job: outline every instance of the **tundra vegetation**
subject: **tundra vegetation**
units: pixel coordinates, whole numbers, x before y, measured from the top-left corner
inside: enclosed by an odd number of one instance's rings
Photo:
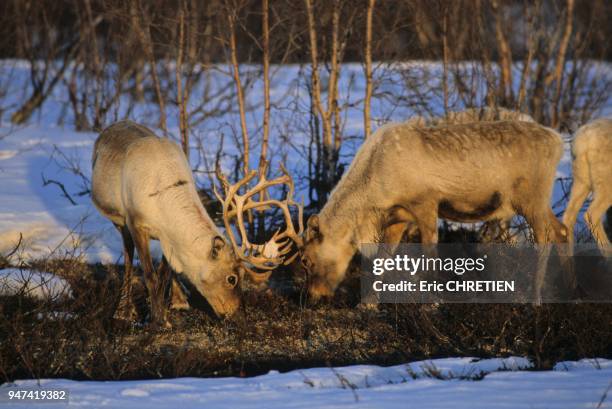
[[[65,377],[85,379],[121,379],[164,376],[251,375],[274,369],[361,363],[388,364],[441,355],[483,356],[528,355],[542,369],[560,360],[611,355],[612,308],[607,304],[551,305],[382,305],[378,311],[358,309],[358,272],[354,236],[373,237],[377,222],[398,216],[387,235],[415,224],[426,242],[457,240],[457,233],[435,223],[438,216],[470,221],[500,219],[515,213],[523,214],[541,242],[563,231],[551,213],[550,192],[555,172],[535,156],[546,150],[557,163],[560,153],[557,132],[568,135],[598,116],[610,102],[610,9],[606,0],[462,1],[236,0],[191,1],[27,0],[0,3],[0,114],[3,124],[18,127],[35,124],[42,115],[65,128],[98,133],[127,117],[153,129],[163,140],[140,128],[126,168],[126,191],[111,193],[110,217],[126,243],[125,265],[83,263],[79,258],[19,260],[19,246],[0,256],[0,266],[18,266],[49,271],[70,281],[72,299],[36,300],[24,293],[0,299],[0,377],[5,380],[29,377]],[[340,179],[354,179],[356,169],[394,165],[360,159],[386,157],[376,150],[388,151],[404,132],[426,153],[430,151],[449,162],[460,144],[474,145],[486,160],[508,163],[491,145],[494,139],[508,134],[511,146],[525,146],[525,166],[536,163],[545,174],[536,179],[541,189],[531,196],[515,166],[503,169],[501,181],[479,179],[478,198],[435,189],[435,195],[414,194],[434,201],[438,212],[382,214],[378,200],[362,231],[341,223],[332,232],[328,214],[348,219],[356,215],[339,211],[355,202],[343,200]],[[294,243],[300,244],[300,207],[287,197],[304,191],[304,219],[311,219],[305,242],[338,237],[332,277],[314,279],[315,294],[336,293],[331,301],[314,306],[307,304],[309,283],[295,256]],[[147,255],[147,238],[160,238],[167,264],[186,277],[191,311],[165,310],[160,295],[165,265],[155,273]],[[143,194],[168,197],[156,202],[130,191],[149,169],[138,166],[140,149],[156,151],[156,174],[173,163],[172,177]],[[173,331],[137,325],[117,317],[117,309],[130,315],[130,297],[138,314],[173,323]],[[174,238],[175,228],[191,227],[194,214],[205,234],[189,246]],[[66,171],[83,180],[83,194],[98,195],[96,184],[65,155]],[[239,286],[244,312],[234,320],[217,320],[206,308],[225,314],[236,308]],[[175,193],[193,212],[154,212],[151,207],[172,205]],[[124,198],[134,211],[144,205],[154,224],[129,214]],[[139,250],[141,268],[132,268],[131,239]],[[423,124],[384,126],[393,120],[403,122],[418,115]],[[243,277],[259,278],[270,283],[262,292]],[[463,226],[458,233],[479,240],[472,227]],[[353,190],[360,202],[368,192],[359,184]],[[259,182],[281,180],[268,189],[256,190]],[[221,287],[223,302],[215,303],[214,287]],[[598,217],[597,205],[588,213],[591,223]],[[211,270],[195,261],[224,265]],[[403,172],[420,167],[421,163],[401,166]],[[592,240],[577,229],[576,240]],[[552,208],[559,214],[568,197]],[[595,197],[599,188],[585,178]],[[206,285],[209,270],[218,278]],[[279,170],[284,162],[291,182]],[[274,272],[262,257],[273,258]],[[511,110],[521,118],[503,118]],[[556,180],[565,189],[572,180]],[[602,242],[601,227],[593,233]],[[490,140],[480,130],[491,129]],[[527,132],[542,136],[528,140]],[[290,86],[274,88],[282,80]]]

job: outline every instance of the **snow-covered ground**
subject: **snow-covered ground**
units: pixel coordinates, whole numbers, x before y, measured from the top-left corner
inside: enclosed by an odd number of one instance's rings
[[[48,126],[32,125],[11,133],[0,142],[0,253],[5,254],[14,248],[21,238],[22,242],[21,251],[15,255],[27,258],[49,256],[53,257],[78,256],[86,255],[90,261],[114,262],[121,249],[121,242],[115,234],[112,224],[106,222],[95,210],[88,195],[78,196],[79,192],[87,189],[75,175],[61,168],[65,165],[64,154],[81,164],[84,171],[89,173],[91,151],[96,135],[92,133],[79,133]],[[52,183],[45,185],[44,180],[53,180],[62,184],[76,204],[72,204],[62,193],[60,186]]]
[[[81,382],[66,380],[40,380],[41,390],[62,389],[69,391],[69,406],[81,408],[123,408],[140,409],[178,407],[182,409],[201,408],[270,408],[394,408],[443,409],[454,408],[479,409],[506,408],[511,409],[612,408],[612,390],[605,395],[612,381],[612,360],[587,360],[558,363],[552,371],[523,371],[531,365],[523,358],[476,360],[468,358],[447,358],[388,367],[368,366],[353,366],[337,368],[313,368],[283,373],[273,372],[253,378],[184,378],[142,381],[100,382]],[[10,408],[24,408],[24,403],[7,403],[7,391],[38,387],[37,381],[29,380],[0,386],[0,406]],[[29,401],[26,407],[61,408],[67,405],[48,403],[32,405]]]
[[[72,294],[71,287],[67,281],[53,274],[28,270],[22,270],[14,268],[0,269],[0,296],[8,296],[20,294],[44,300],[57,300],[64,297],[70,297]]]

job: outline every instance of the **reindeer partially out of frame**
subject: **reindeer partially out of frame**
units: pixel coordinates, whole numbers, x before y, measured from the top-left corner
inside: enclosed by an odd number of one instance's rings
[[[572,146],[573,162],[573,184],[568,205],[563,218],[564,224],[568,227],[570,240],[574,239],[573,235],[574,227],[579,212],[588,195],[592,193],[593,199],[585,214],[585,220],[594,238],[602,250],[611,253],[610,242],[606,235],[602,220],[605,212],[612,204],[612,166],[609,162],[612,158],[612,118],[602,118],[589,123],[579,128],[577,132]]]

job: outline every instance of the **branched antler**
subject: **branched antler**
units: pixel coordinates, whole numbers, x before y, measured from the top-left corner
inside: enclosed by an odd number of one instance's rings
[[[259,282],[267,280],[273,270],[282,265],[286,265],[292,262],[298,254],[295,250],[291,256],[294,245],[298,248],[302,247],[303,219],[303,204],[293,200],[294,188],[293,180],[285,167],[281,164],[282,175],[269,181],[265,176],[268,165],[267,161],[261,172],[260,180],[243,194],[238,193],[243,187],[247,188],[249,184],[257,174],[257,170],[252,170],[242,179],[232,185],[222,173],[217,168],[217,176],[223,187],[225,197],[221,196],[215,186],[213,191],[222,204],[224,225],[235,253],[240,259],[246,263],[245,268],[254,281]],[[249,241],[244,222],[244,214],[253,211],[264,211],[274,206],[281,208],[287,226],[285,230],[275,232],[271,239],[263,244],[254,244]],[[287,185],[288,189],[285,200],[266,199],[262,200],[255,200],[255,196],[263,192],[270,186]],[[297,231],[291,217],[290,206],[295,206],[298,210],[298,226]],[[236,222],[236,228],[240,236],[240,246],[236,239],[231,223],[234,218]]]

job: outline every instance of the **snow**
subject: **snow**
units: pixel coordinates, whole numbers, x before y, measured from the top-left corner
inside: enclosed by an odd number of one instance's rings
[[[69,297],[72,295],[71,288],[68,282],[58,276],[44,272],[39,272],[28,270],[22,270],[14,268],[0,269],[0,296],[8,296],[20,294],[44,300],[56,300],[65,297]]]
[[[68,389],[70,407],[138,408],[158,408],[179,406],[183,409],[198,408],[250,408],[256,407],[277,408],[400,408],[412,407],[421,409],[448,408],[464,408],[477,409],[510,408],[515,409],[596,408],[612,380],[612,360],[584,360],[576,362],[561,362],[549,371],[526,371],[531,365],[525,358],[510,358],[501,359],[447,358],[386,367],[360,365],[336,368],[314,368],[281,373],[274,371],[264,375],[251,378],[182,378],[172,379],[98,382],[55,379],[39,380],[41,389]],[[38,381],[26,380],[0,386],[3,407],[24,408],[23,403],[8,403],[5,397],[9,389],[37,388]],[[66,404],[47,403],[36,405],[28,403],[28,407],[61,408]],[[605,400],[599,408],[612,408],[612,401]],[[431,375],[433,370],[440,371],[444,380]]]
[[[0,253],[5,254],[13,249],[22,235],[22,252],[17,255],[27,259],[37,257],[80,257],[87,253],[89,261],[115,262],[121,248],[121,242],[114,235],[112,224],[108,223],[97,213],[88,196],[79,197],[77,193],[82,190],[80,179],[63,169],[58,154],[58,148],[69,157],[79,161],[84,171],[90,166],[88,161],[96,134],[71,132],[63,129],[35,125],[22,128],[4,138],[0,143],[0,185],[2,189],[0,200]],[[52,183],[44,186],[43,177],[47,180],[54,180],[63,184],[77,205],[72,204],[63,196],[60,188]]]

